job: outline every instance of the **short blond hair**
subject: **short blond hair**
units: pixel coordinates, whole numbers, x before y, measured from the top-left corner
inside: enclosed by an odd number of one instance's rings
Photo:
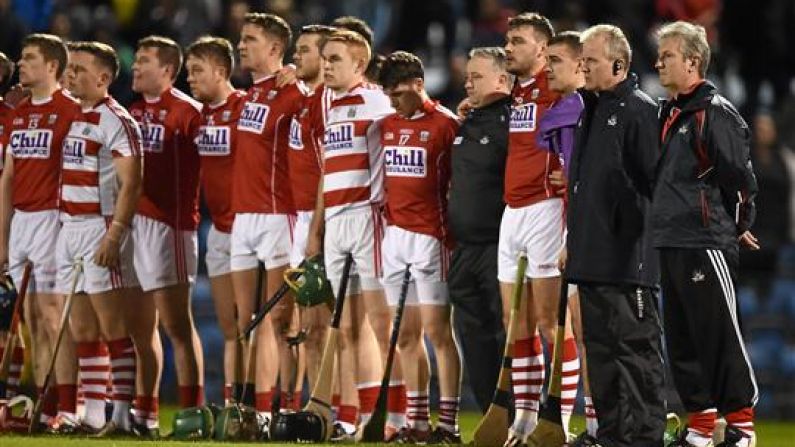
[[[598,24],[587,29],[580,34],[580,39],[583,43],[598,36],[602,36],[605,40],[607,47],[607,53],[608,57],[614,60],[623,60],[628,67],[632,59],[632,51],[628,40],[622,30],[614,25],[604,24]]]
[[[680,44],[680,49],[685,59],[698,59],[698,70],[699,74],[702,78],[706,77],[706,73],[710,62],[711,54],[711,50],[708,43],[706,31],[704,27],[683,21],[678,21],[663,25],[657,33],[657,38],[658,44],[664,39],[679,38]]]
[[[353,58],[361,60],[363,63],[363,67],[367,67],[371,59],[371,51],[370,46],[365,38],[356,32],[345,29],[338,29],[326,38],[324,44],[328,44],[330,42],[339,42],[345,44],[350,52]]]

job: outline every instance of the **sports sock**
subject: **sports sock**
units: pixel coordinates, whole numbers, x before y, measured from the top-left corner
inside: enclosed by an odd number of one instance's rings
[[[57,384],[58,406],[58,414],[63,414],[68,417],[76,418],[76,410],[77,388],[77,384]]]
[[[133,342],[130,336],[106,342],[110,356],[113,410],[112,419],[121,430],[130,431],[129,411],[135,390],[136,362],[135,351]]]
[[[394,380],[389,383],[387,402],[387,421],[386,425],[398,429],[406,425],[406,415],[407,403],[406,386],[402,380]]]
[[[420,431],[426,431],[430,429],[429,418],[430,418],[429,399],[427,391],[407,391],[407,421],[410,428]]]
[[[595,409],[593,405],[592,398],[586,395],[584,398],[584,405],[586,424],[586,432],[591,436],[595,438],[597,436],[598,426],[598,421]]]
[[[9,367],[7,381],[6,396],[9,398],[16,396],[19,392],[20,380],[24,363],[24,348],[20,346],[15,346],[11,354],[11,361]],[[3,348],[0,348],[0,356],[2,358]]]
[[[511,375],[515,402],[516,412],[512,429],[518,433],[529,434],[536,425],[538,416],[540,395],[544,380],[544,366],[543,351],[541,345],[541,339],[538,335],[527,339],[517,340],[514,345],[514,356],[512,360],[512,371]]]
[[[375,408],[375,405],[377,401],[380,388],[379,384],[367,383],[357,384],[357,388],[359,400],[360,424],[366,424]]]
[[[750,442],[753,437],[755,432],[754,423],[754,410],[751,406],[743,409],[724,415],[728,426],[732,426],[741,431],[745,436],[741,441],[737,443],[737,447],[746,447],[750,445]]]
[[[564,341],[562,355],[561,401],[561,415],[564,431],[568,434],[570,420],[575,406],[579,382],[580,365],[575,338],[569,338]],[[549,353],[553,353],[552,349],[550,349]]]
[[[84,403],[84,413],[83,420],[86,425],[96,429],[100,428],[106,423],[105,404],[107,383],[110,372],[110,358],[105,344],[101,342],[80,342],[75,345],[78,358],[80,387]]]
[[[189,385],[185,386],[179,386],[179,403],[181,408],[188,408],[203,405],[204,401],[203,396],[203,386],[197,385]]]
[[[439,427],[451,433],[458,433],[459,429],[458,424],[459,397],[440,397],[439,414],[438,427]]]
[[[133,403],[133,411],[132,411],[136,424],[144,425],[149,429],[159,428],[159,397],[155,396],[141,395],[137,395]]]

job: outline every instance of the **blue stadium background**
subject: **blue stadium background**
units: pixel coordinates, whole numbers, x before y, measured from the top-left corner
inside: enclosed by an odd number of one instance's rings
[[[96,39],[114,45],[124,62],[121,76],[112,92],[124,104],[134,99],[130,89],[130,71],[135,43],[139,38],[152,33],[167,35],[185,45],[206,32],[236,39],[244,12],[267,11],[283,15],[296,29],[308,23],[327,23],[336,16],[352,14],[364,18],[375,30],[377,51],[384,53],[397,49],[415,51],[425,61],[429,91],[451,108],[463,97],[463,70],[467,50],[473,46],[502,45],[507,18],[518,11],[535,10],[551,17],[557,29],[580,29],[603,21],[621,26],[630,38],[634,52],[632,67],[641,76],[643,88],[652,95],[663,96],[652,69],[655,56],[652,33],[661,22],[678,19],[690,20],[706,26],[715,56],[708,75],[740,109],[756,133],[752,153],[761,190],[758,200],[759,214],[754,230],[764,247],[760,252],[742,254],[742,277],[739,295],[743,327],[762,393],[757,414],[770,418],[795,419],[795,207],[792,202],[795,188],[795,104],[795,26],[795,3],[791,0],[549,0],[527,1],[493,0],[209,0],[0,0],[0,50],[17,59],[22,36],[31,31],[49,31],[70,40]],[[222,337],[217,327],[203,265],[193,294],[195,315],[204,346],[208,397],[219,402],[222,382]],[[175,384],[173,363],[166,363],[162,392],[167,400]],[[235,72],[234,83],[243,89],[250,82],[245,73]],[[200,235],[202,257],[209,220],[203,219]],[[473,408],[470,396],[464,395],[464,407]],[[177,84],[184,88],[184,73]],[[672,403],[676,395],[668,390]]]

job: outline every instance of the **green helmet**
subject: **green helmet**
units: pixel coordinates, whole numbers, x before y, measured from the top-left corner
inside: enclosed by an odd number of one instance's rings
[[[241,405],[232,405],[222,409],[218,414],[215,423],[215,428],[214,439],[221,441],[256,441],[260,437],[261,429],[256,412],[253,408]]]
[[[214,425],[213,416],[211,410],[205,406],[194,407],[183,409],[175,414],[173,422],[173,430],[172,435],[175,439],[184,440],[195,440],[208,439],[212,436]]]
[[[288,269],[284,274],[285,281],[295,293],[296,301],[299,305],[309,307],[329,302],[333,303],[334,297],[330,283],[327,278],[324,265],[320,256],[315,256],[304,261],[301,267],[294,269]],[[291,278],[296,272],[300,275],[295,281]]]

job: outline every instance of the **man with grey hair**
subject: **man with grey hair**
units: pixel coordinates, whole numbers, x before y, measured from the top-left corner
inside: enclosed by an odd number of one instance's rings
[[[717,413],[724,415],[727,425],[721,446],[745,447],[754,444],[753,408],[758,398],[758,389],[739,326],[735,288],[739,259],[739,246],[758,250],[758,241],[749,230],[754,220],[757,186],[750,158],[750,129],[732,104],[718,94],[715,86],[704,79],[711,56],[704,28],[684,22],[675,22],[662,27],[658,36],[658,58],[656,64],[661,82],[671,97],[663,102],[660,115],[662,145],[651,211],[653,244],[660,254],[664,304],[666,345],[675,384],[689,417],[688,427],[671,446],[711,446]]]
[[[579,288],[583,330],[592,396],[598,419],[597,437],[590,445],[613,446],[661,446],[665,427],[665,406],[660,391],[663,386],[663,368],[657,306],[659,274],[657,254],[652,248],[648,229],[652,179],[657,160],[659,135],[656,103],[638,88],[637,77],[628,72],[632,51],[622,31],[610,25],[596,25],[581,34],[583,67],[585,78],[585,108],[579,120],[569,169],[567,259],[563,260],[566,280]]]
[[[456,242],[448,275],[448,285],[451,302],[455,309],[454,314],[455,333],[467,335],[459,338],[470,379],[470,384],[479,406],[484,411],[488,408],[496,386],[505,334],[502,323],[502,311],[497,272],[497,245],[504,204],[502,199],[510,112],[512,78],[505,69],[505,51],[497,46],[472,49],[466,68],[466,80],[467,102],[471,107],[454,139],[451,160],[451,183],[449,192],[448,215],[451,231]]]

